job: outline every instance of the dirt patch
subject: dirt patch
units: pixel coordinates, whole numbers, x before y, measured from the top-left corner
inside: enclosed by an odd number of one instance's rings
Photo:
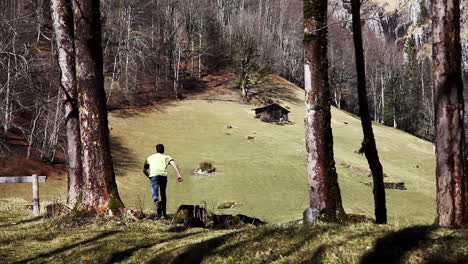
[[[28,159],[24,156],[17,154],[13,154],[4,154],[0,155],[0,176],[26,176],[34,174],[44,175],[48,176],[53,174],[57,174],[65,171],[65,164],[52,164],[45,162],[32,159]]]

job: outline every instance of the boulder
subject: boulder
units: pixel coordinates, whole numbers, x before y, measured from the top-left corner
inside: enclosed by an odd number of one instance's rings
[[[303,213],[303,222],[304,224],[317,222],[319,220],[320,216],[320,210],[315,208],[307,208]]]

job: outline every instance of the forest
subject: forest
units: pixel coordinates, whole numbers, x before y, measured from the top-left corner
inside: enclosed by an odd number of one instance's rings
[[[467,259],[468,187],[467,103],[468,67],[468,8],[466,0],[349,1],[325,0],[5,0],[0,3],[0,203],[0,263],[70,262],[75,263],[318,263],[460,263]],[[281,117],[274,121],[272,117],[252,111],[271,108],[281,110]],[[29,252],[18,252],[21,241],[37,241]],[[33,202],[29,202],[29,181],[33,181]],[[37,183],[37,174],[46,175],[47,182]],[[50,251],[42,248],[49,240],[53,245]],[[66,234],[74,229],[73,242]],[[43,191],[40,206],[38,185]],[[170,197],[166,205],[166,186]]]
[[[132,106],[150,105],[159,100],[183,97],[184,92],[194,88],[202,76],[212,72],[227,71],[236,73],[240,91],[248,98],[248,90],[253,86],[261,84],[262,79],[270,73],[278,74],[303,87],[302,61],[302,33],[301,1],[222,1],[196,0],[187,2],[172,0],[146,1],[120,0],[102,2],[104,68],[107,106],[109,110]],[[1,3],[1,35],[0,80],[2,84],[0,113],[2,130],[1,150],[5,151],[10,147],[4,140],[11,133],[24,138],[28,146],[25,155],[52,162],[56,159],[56,152],[64,150],[63,114],[60,108],[61,93],[59,87],[57,56],[57,48],[53,41],[54,36],[49,1],[7,0]],[[431,72],[431,56],[424,38],[415,36],[410,32],[398,32],[399,28],[382,33],[382,27],[387,17],[379,17],[374,2],[365,2],[363,6],[366,61],[366,75],[369,91],[368,97],[372,120],[407,132],[430,141],[434,139],[435,112],[433,107],[435,98]],[[352,55],[352,40],[349,5],[331,1],[329,11],[329,51],[330,69],[329,74],[333,106],[358,115],[354,59]],[[430,24],[429,1],[420,1],[416,3],[420,10],[413,26],[424,31]],[[465,82],[468,69],[468,46],[464,44],[463,59]],[[412,24],[411,20],[401,23]]]

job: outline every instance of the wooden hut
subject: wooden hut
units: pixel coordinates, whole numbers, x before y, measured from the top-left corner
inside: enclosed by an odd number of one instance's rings
[[[268,122],[279,122],[281,123],[285,122],[289,122],[288,115],[290,111],[280,105],[276,103],[260,107],[253,109],[254,112],[255,110],[255,117],[258,118],[263,121]]]

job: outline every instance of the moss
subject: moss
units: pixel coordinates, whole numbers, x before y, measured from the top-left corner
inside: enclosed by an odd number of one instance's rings
[[[108,207],[114,214],[118,213],[119,209],[123,208],[125,207],[119,196],[116,184],[114,183],[115,184],[111,184],[111,191]]]
[[[315,106],[314,104],[313,110],[318,111],[325,112],[329,112],[330,110],[330,106],[320,104],[316,104]]]
[[[74,22],[74,17],[73,12],[72,5],[71,1],[69,1],[65,3],[64,8],[64,12],[63,17],[65,24],[71,32],[73,32]]]
[[[118,213],[119,209],[124,208],[124,204],[123,203],[120,199],[118,195],[111,195],[108,205],[108,208],[114,213]]]
[[[80,197],[75,204],[72,210],[71,209],[71,214],[72,218],[81,218],[84,214],[80,207],[81,207],[82,201],[82,197]]]

